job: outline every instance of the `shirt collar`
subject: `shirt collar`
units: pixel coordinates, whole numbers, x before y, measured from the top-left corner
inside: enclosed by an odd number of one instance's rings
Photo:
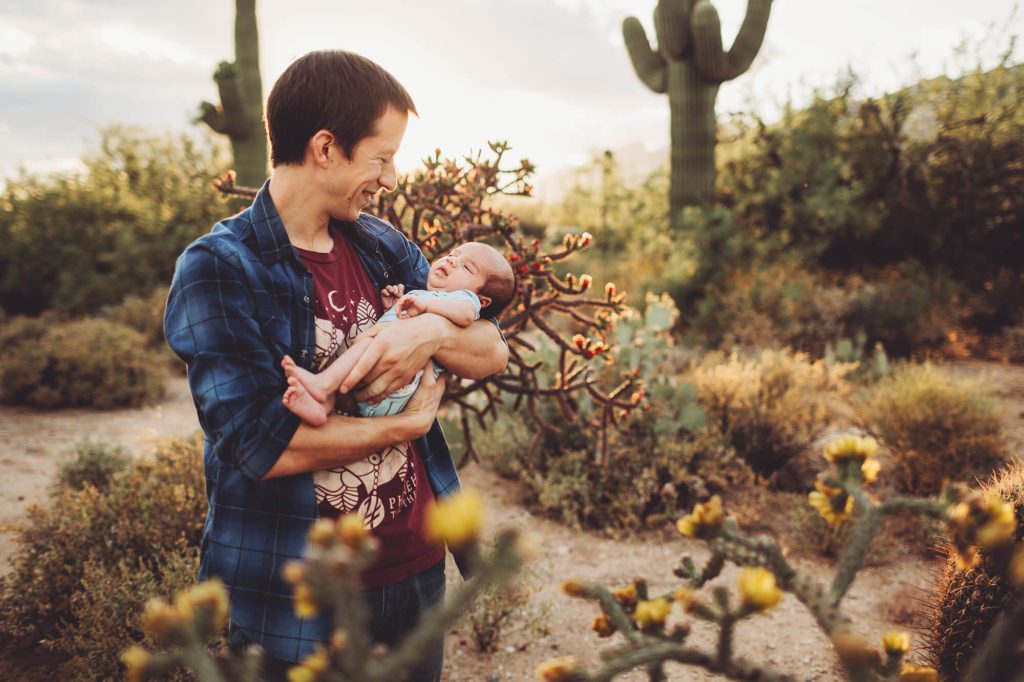
[[[298,259],[269,191],[269,178],[257,194],[251,207],[252,227],[255,235],[260,258],[266,264],[280,261],[290,255]],[[387,230],[387,224],[367,214],[361,214],[355,222],[331,220],[331,226],[342,231],[353,241],[355,246],[366,253],[373,253],[377,252],[381,234]]]

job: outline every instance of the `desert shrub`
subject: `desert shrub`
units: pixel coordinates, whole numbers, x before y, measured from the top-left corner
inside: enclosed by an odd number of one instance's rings
[[[33,505],[15,528],[15,550],[11,560],[12,572],[0,579],[0,610],[5,614],[0,624],[0,649],[32,648],[42,642],[57,653],[92,660],[105,656],[113,662],[125,644],[118,633],[136,628],[134,611],[122,610],[137,605],[123,581],[128,576],[135,588],[162,582],[165,570],[178,577],[185,572],[183,561],[195,559],[201,538],[206,505],[199,440],[171,439],[158,443],[152,456],[139,459],[127,469],[114,474],[106,492],[87,484],[80,490],[62,487],[42,505]],[[107,622],[117,631],[104,634],[97,628]],[[92,639],[97,647],[115,647],[99,651],[87,642]],[[93,619],[82,623],[80,616]],[[100,595],[111,595],[108,602]]]
[[[146,348],[145,338],[135,330],[120,324],[100,319],[85,319],[63,323],[14,318],[0,335],[4,340],[11,339],[0,362],[2,401],[44,408],[73,407],[109,408],[141,405],[162,395],[166,370],[160,356]]]
[[[946,561],[932,596],[932,617],[928,631],[931,662],[945,679],[961,679],[971,658],[992,628],[1000,614],[1022,594],[1020,587],[1015,587],[1000,566],[1006,559],[995,553],[984,554],[975,566],[965,567],[951,546],[947,551]],[[1002,501],[1012,503],[1016,522],[1014,544],[1019,549],[1024,541],[1024,469],[1019,463],[1002,470],[982,491],[983,496],[994,494]],[[985,669],[989,679],[1011,679],[1020,669],[1019,662],[1007,657],[997,663],[1001,669]],[[1016,649],[1020,652],[1020,631],[1018,626]]]
[[[108,489],[114,474],[127,468],[132,460],[122,447],[92,441],[82,441],[71,451],[70,456],[60,463],[55,478],[54,484],[57,489],[64,488],[77,491],[88,485],[103,491]]]
[[[763,475],[770,475],[807,447],[821,430],[846,415],[849,387],[845,378],[856,366],[848,364],[830,365],[823,360],[811,361],[806,354],[766,350],[756,357],[748,360],[735,353],[727,357],[720,353],[709,354],[691,369],[687,377],[696,386],[698,402],[707,413],[709,422],[727,439],[738,455],[747,461],[753,470]]]
[[[863,405],[863,416],[869,426],[889,448],[893,462],[894,476],[898,489],[918,494],[937,494],[945,480],[957,480],[973,474],[984,477],[1006,456],[1000,422],[991,398],[977,382],[951,380],[930,364],[905,364],[897,367],[890,378],[880,383]]]
[[[114,321],[134,329],[139,332],[146,338],[148,345],[155,347],[167,347],[163,331],[163,320],[168,294],[168,286],[162,285],[153,290],[149,295],[141,295],[131,294],[127,296],[117,305],[105,310],[105,316]]]
[[[54,643],[68,659],[61,669],[70,679],[121,679],[124,670],[118,654],[129,645],[135,643],[150,646],[159,644],[144,629],[141,622],[141,614],[147,601],[154,597],[168,599],[194,584],[199,565],[198,547],[187,551],[166,553],[158,558],[156,563],[138,558],[131,560],[119,560],[112,565],[106,561],[90,561],[84,564],[80,589],[70,598],[70,619],[59,627],[59,637]],[[180,672],[162,679],[178,680],[192,679],[191,675]]]
[[[503,636],[510,627],[518,626],[537,631],[546,631],[545,614],[541,610],[530,606],[530,598],[537,588],[537,577],[534,571],[524,568],[504,586],[492,585],[481,591],[472,602],[463,617],[477,650],[482,653],[492,653],[496,651]]]
[[[9,312],[34,315],[49,308],[76,315],[92,313],[121,301],[126,294],[148,295],[156,286],[170,282],[176,256],[195,238],[208,231],[227,209],[209,180],[222,175],[228,164],[222,150],[210,138],[149,136],[130,128],[114,127],[102,130],[100,148],[83,159],[86,168],[81,174],[41,176],[24,175],[9,180],[0,196],[0,241],[5,245],[0,255],[0,306]]]

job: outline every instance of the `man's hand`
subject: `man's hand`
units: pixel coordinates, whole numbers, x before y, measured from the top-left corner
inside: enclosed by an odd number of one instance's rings
[[[423,315],[414,318],[377,326],[360,335],[360,341],[369,344],[338,389],[344,394],[362,385],[357,395],[358,399],[375,404],[387,396],[411,382],[414,376],[438,350],[448,334],[455,326],[437,315]]]
[[[434,364],[431,360],[424,366],[419,386],[407,404],[401,415],[410,419],[416,432],[425,435],[434,422],[439,405],[445,391],[446,381],[446,373],[435,378]]]
[[[391,308],[398,303],[404,292],[404,284],[387,285],[385,288],[381,290],[381,296],[383,308],[387,310]]]

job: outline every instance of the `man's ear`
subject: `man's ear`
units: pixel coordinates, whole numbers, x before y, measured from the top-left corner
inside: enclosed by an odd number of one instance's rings
[[[490,297],[482,295],[478,295],[481,304],[481,308],[486,308],[491,305],[492,300]]]
[[[310,139],[307,146],[307,152],[312,158],[315,165],[321,168],[326,168],[330,162],[332,154],[336,154],[340,151],[331,149],[337,140],[330,131],[322,129],[314,134]]]

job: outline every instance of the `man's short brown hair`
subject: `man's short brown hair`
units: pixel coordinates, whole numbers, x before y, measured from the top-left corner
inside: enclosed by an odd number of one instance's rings
[[[307,142],[318,130],[328,130],[336,137],[347,157],[351,159],[355,146],[363,139],[374,133],[373,126],[390,105],[403,112],[417,113],[411,96],[396,78],[373,61],[356,54],[340,50],[324,50],[309,53],[297,59],[284,71],[271,88],[266,104],[264,122],[270,145],[271,166],[303,163]]]

